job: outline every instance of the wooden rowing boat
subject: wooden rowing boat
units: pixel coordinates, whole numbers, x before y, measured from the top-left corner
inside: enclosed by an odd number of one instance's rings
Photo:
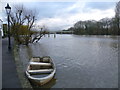
[[[50,81],[54,76],[56,71],[55,65],[52,60],[49,56],[44,56],[46,57],[35,57],[31,58],[31,59],[27,67],[26,74],[26,75],[30,81],[32,81],[34,83],[41,85],[43,85]]]

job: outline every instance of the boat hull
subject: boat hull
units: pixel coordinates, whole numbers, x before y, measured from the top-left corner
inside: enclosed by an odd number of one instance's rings
[[[35,84],[40,85],[40,86],[43,85],[49,82],[49,81],[51,81],[51,79],[55,76],[55,73],[56,73],[56,68],[55,68],[55,65],[50,57],[50,62],[52,66],[51,67],[50,69],[52,68],[54,70],[50,72],[49,74],[46,76],[45,77],[40,77],[38,76],[38,77],[34,77],[35,76],[28,72],[30,71],[30,68],[31,66],[30,66],[31,60],[29,64],[26,71],[26,75],[31,82]],[[43,64],[37,64],[38,66],[43,65]],[[40,71],[39,69],[38,71]],[[44,64],[47,65],[47,64]],[[45,71],[43,70],[43,71]],[[37,74],[36,75],[37,76]],[[39,75],[39,74],[38,75]]]

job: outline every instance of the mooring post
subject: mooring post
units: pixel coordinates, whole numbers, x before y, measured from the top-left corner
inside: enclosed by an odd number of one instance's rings
[[[56,33],[54,33],[54,39],[56,37]]]

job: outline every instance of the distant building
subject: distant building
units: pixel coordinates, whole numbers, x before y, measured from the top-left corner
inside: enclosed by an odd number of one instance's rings
[[[7,36],[7,24],[3,24],[3,36]]]
[[[3,36],[3,22],[0,18],[0,36],[4,37]]]

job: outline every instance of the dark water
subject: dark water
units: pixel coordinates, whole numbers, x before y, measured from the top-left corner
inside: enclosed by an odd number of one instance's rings
[[[49,83],[51,85],[48,87],[57,88],[117,88],[118,86],[118,37],[116,36],[88,36],[68,35],[57,35],[55,39],[52,34],[50,37],[46,37],[48,36],[42,38],[39,43],[37,43],[30,45],[31,52],[33,52],[28,54],[31,56],[51,56],[51,57],[54,61],[56,65],[57,70],[56,74],[55,79],[54,81]]]

